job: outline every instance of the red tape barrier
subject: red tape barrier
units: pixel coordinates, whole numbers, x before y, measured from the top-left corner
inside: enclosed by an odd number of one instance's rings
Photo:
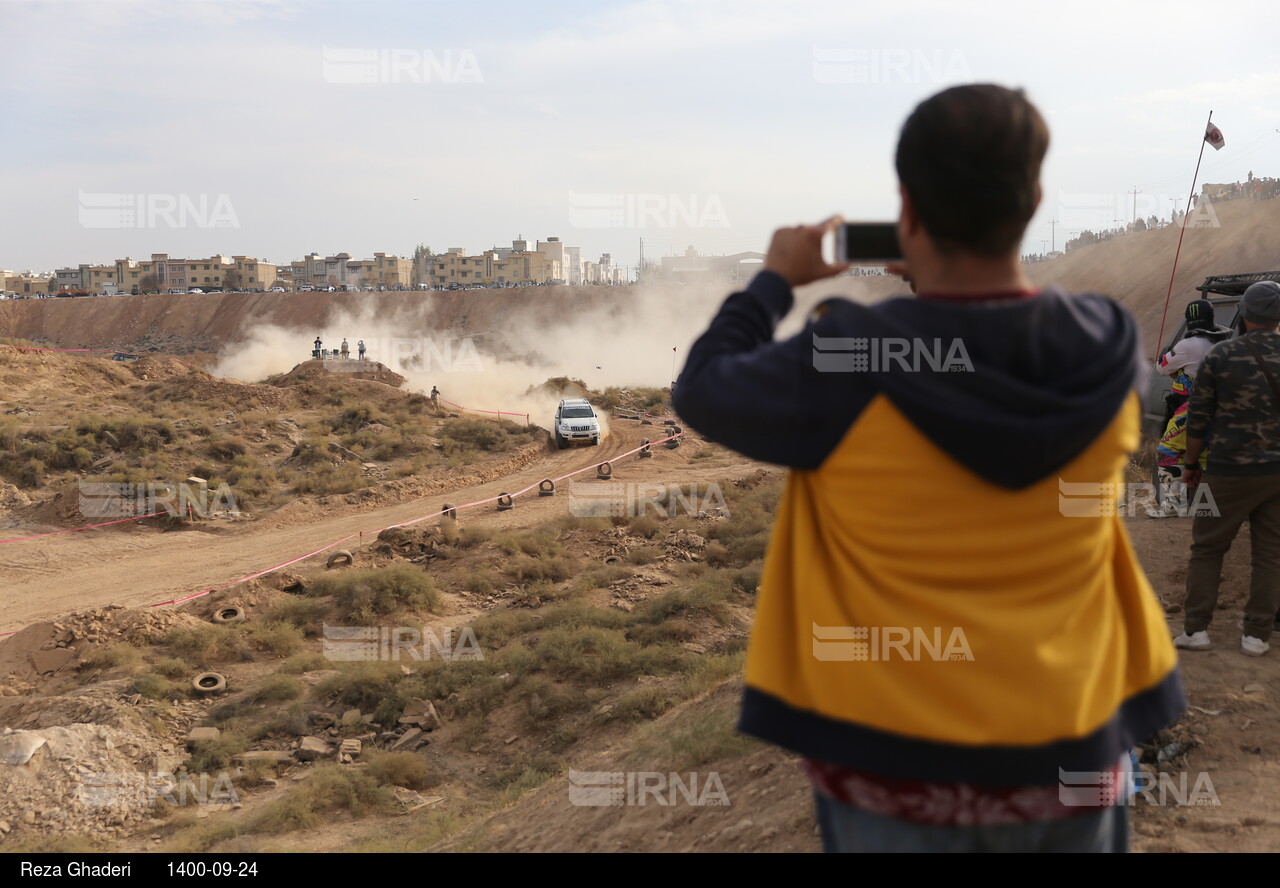
[[[440,401],[461,410],[480,413],[503,416],[507,415],[512,416],[525,416],[527,423],[529,419],[529,413],[516,413],[512,412],[484,410],[476,408],[472,408],[457,404],[441,397]]]
[[[37,539],[51,536],[64,534],[145,519],[151,517],[155,517],[168,513],[163,511],[145,515],[122,519],[114,521],[34,535],[0,540],[0,544],[4,544]]]
[[[375,536],[385,530],[398,527],[407,527],[445,514],[445,509],[414,519],[386,526],[373,531],[362,531],[350,534],[323,547],[271,567],[203,591],[179,598],[147,605],[145,607],[158,607],[185,602],[270,574],[329,550],[351,539],[370,534]],[[681,432],[651,442],[610,458],[552,479],[556,483],[597,468],[607,462],[611,463],[649,447],[683,436]],[[503,494],[454,507],[458,509],[467,509],[497,501]],[[510,495],[512,500],[537,488],[542,482],[538,481]],[[0,637],[15,634],[18,630],[0,633]]]

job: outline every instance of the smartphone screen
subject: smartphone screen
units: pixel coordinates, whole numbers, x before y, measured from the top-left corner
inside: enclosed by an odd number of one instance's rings
[[[836,231],[836,254],[838,261],[851,262],[884,262],[900,260],[902,256],[898,243],[896,223],[845,223]]]

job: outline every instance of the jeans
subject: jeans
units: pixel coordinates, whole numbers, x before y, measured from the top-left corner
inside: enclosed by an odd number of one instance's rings
[[[975,852],[1067,852],[1122,853],[1129,849],[1128,807],[1123,805],[1101,808],[1089,813],[1053,820],[1008,824],[956,826],[920,824],[872,813],[839,802],[815,790],[816,811],[824,852],[956,853]]]

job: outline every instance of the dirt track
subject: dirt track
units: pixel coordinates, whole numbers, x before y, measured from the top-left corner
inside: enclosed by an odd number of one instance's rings
[[[638,446],[643,438],[659,439],[662,426],[614,419],[610,436],[597,447],[553,452],[502,479],[449,490],[416,501],[340,515],[294,526],[270,527],[270,520],[220,532],[191,531],[171,532],[139,528],[123,531],[86,531],[0,547],[0,585],[6,594],[0,633],[80,609],[109,604],[142,605],[165,601],[217,586],[312,551],[351,534],[365,532],[364,542],[373,542],[380,528],[435,513],[445,501],[462,504],[497,496],[592,465]],[[686,482],[709,480],[711,472],[741,474],[752,465],[736,457],[718,471],[688,460],[703,445],[691,435],[688,443],[678,449],[654,448],[653,459],[626,458],[614,467],[617,481]],[[554,514],[568,514],[567,489],[562,485],[556,497],[538,497],[534,491],[518,499],[514,510],[499,513],[491,503],[459,514],[460,523],[481,522],[494,527],[516,526]],[[595,472],[587,472],[573,480],[595,481]],[[341,545],[353,550],[358,539]]]

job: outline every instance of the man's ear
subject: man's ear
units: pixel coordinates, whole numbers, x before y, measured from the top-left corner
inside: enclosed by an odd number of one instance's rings
[[[910,197],[904,186],[900,184],[899,191],[901,203],[900,222],[904,234],[915,235],[920,227],[920,222]]]

